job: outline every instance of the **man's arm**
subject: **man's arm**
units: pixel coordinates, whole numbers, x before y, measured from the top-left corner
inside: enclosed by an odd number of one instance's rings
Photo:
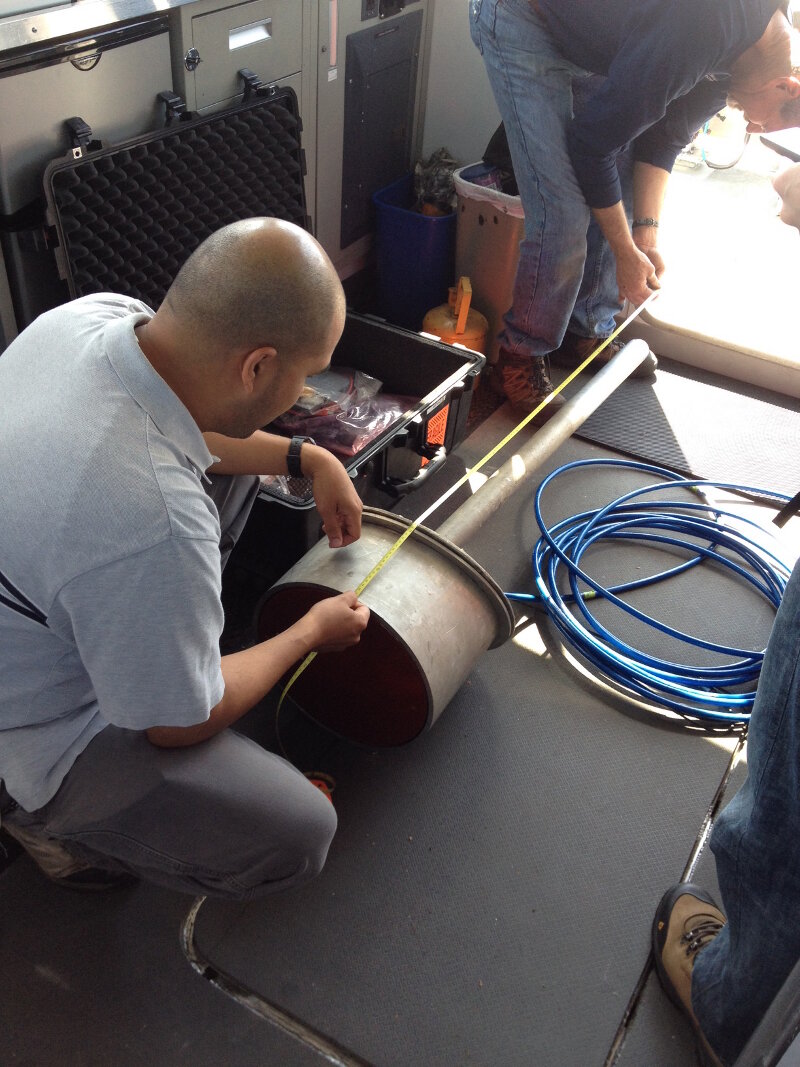
[[[622,201],[610,207],[591,209],[615,256],[617,267],[617,277],[621,299],[627,299],[637,306],[646,300],[654,289],[660,288],[660,279],[664,271],[664,262],[657,247],[658,227],[649,225],[629,227]],[[669,175],[666,170],[638,161],[634,168],[634,221],[643,219],[660,220]]]
[[[326,449],[306,443],[301,448],[300,460],[303,473],[312,480],[314,499],[322,520],[323,528],[333,549],[350,544],[360,538],[362,503],[343,464]],[[226,474],[287,474],[286,460],[289,444],[288,438],[258,430],[248,438],[240,440],[213,433],[204,434],[208,449],[220,460],[209,469],[209,473]]]
[[[369,609],[358,601],[353,592],[346,592],[323,600],[316,604],[295,624],[274,637],[243,651],[222,657],[221,665],[225,688],[223,696],[205,721],[186,727],[151,727],[146,732],[148,739],[158,747],[184,747],[199,743],[215,735],[234,723],[261,700],[278,682],[289,669],[313,650],[334,651],[357,643],[369,619]]]
[[[203,435],[210,452],[220,460],[208,469],[208,473],[228,475],[256,474],[286,474],[286,459],[289,443],[289,438],[259,430],[248,438],[238,439],[210,432]]]

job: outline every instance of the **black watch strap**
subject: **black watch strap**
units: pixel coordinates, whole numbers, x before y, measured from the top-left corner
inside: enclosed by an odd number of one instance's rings
[[[315,444],[314,439],[308,436],[295,436],[291,438],[286,458],[287,470],[290,477],[300,478],[304,477],[301,465],[301,448],[304,443]]]

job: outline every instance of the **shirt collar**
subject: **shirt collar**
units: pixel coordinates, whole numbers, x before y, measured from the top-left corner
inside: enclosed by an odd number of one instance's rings
[[[172,442],[202,475],[215,461],[197,424],[184,404],[150,364],[138,344],[135,327],[149,320],[154,312],[142,304],[142,310],[113,321],[106,328],[106,353],[117,374],[137,404],[147,413],[161,433]]]

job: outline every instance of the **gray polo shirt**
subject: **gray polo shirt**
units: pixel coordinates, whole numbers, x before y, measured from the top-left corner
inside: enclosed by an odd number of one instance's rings
[[[70,302],[39,317],[0,357],[0,575],[46,618],[46,626],[0,602],[0,779],[22,807],[31,812],[48,801],[88,742],[109,723],[139,731],[155,725],[187,726],[205,720],[224,692],[218,641],[223,626],[218,515],[201,482],[213,460],[195,421],[139,349],[133,328],[153,314],[142,302],[107,293]],[[20,605],[21,599],[0,585],[0,594]]]

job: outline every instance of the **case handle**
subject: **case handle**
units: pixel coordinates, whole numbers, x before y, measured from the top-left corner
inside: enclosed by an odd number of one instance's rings
[[[422,467],[414,477],[406,481],[395,481],[389,478],[385,479],[380,487],[385,492],[394,497],[404,496],[416,490],[428,480],[443,464],[447,458],[448,454],[445,446],[440,446],[430,459],[426,466]]]
[[[463,334],[465,330],[472,296],[471,280],[466,276],[462,276],[459,280],[456,296],[454,310],[457,321],[455,331],[456,335]]]

